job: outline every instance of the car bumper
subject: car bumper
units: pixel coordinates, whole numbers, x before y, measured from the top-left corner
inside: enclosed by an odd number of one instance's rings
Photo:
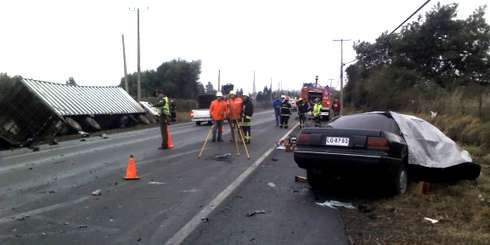
[[[194,122],[208,122],[213,120],[210,118],[206,118],[202,117],[204,118],[192,118],[191,121]]]
[[[402,164],[402,159],[385,155],[381,152],[339,152],[341,151],[334,152],[321,149],[316,150],[310,149],[303,149],[299,148],[294,153],[294,160],[300,168],[307,169],[314,169],[324,171],[339,173],[354,173],[377,172],[391,172],[397,169],[398,165]]]

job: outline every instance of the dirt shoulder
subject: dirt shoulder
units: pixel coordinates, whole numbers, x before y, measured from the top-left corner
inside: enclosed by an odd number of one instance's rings
[[[342,214],[346,227],[346,231],[351,244],[490,244],[490,154],[480,155],[472,153],[476,162],[482,165],[482,171],[479,179],[475,181],[462,181],[451,184],[430,184],[429,194],[420,194],[420,183],[412,182],[407,193],[400,196],[370,200],[358,200],[359,209],[343,209]],[[424,219],[425,217],[439,221],[434,224]]]

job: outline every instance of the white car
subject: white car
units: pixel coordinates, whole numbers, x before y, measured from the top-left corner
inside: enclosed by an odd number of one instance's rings
[[[205,123],[212,124],[212,120],[208,109],[195,109],[191,111],[190,116],[191,116],[191,120],[196,123],[197,127],[201,125],[201,123]]]

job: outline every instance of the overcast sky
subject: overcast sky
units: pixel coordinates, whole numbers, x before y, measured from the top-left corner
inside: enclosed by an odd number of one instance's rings
[[[221,69],[221,83],[231,82],[251,92],[254,69],[258,89],[262,89],[272,78],[274,90],[281,80],[283,88],[298,89],[303,82],[312,82],[318,74],[323,85],[328,85],[330,77],[334,79],[334,86],[338,87],[340,71],[340,43],[331,40],[342,38],[355,40],[372,41],[384,31],[391,31],[426,0],[373,0],[369,1],[351,0],[334,1],[316,0],[250,0],[244,1],[222,0],[183,0],[167,1],[159,0],[0,0],[0,72],[48,81],[63,82],[71,75],[81,85],[118,85],[123,73],[121,34],[125,33],[128,72],[136,72],[136,12],[132,8],[141,7],[141,70],[155,69],[163,62],[178,58],[203,61],[200,81],[205,84],[210,80],[216,87],[218,70]],[[460,5],[459,17],[465,18],[476,8],[488,2],[484,0],[445,1],[439,1],[444,4],[456,2]],[[352,61],[355,57],[351,42],[346,42],[344,48],[344,62]],[[420,13],[429,10],[438,1],[432,1]],[[490,18],[487,12],[487,23]]]

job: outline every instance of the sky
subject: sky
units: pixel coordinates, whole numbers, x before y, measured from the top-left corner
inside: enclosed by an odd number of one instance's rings
[[[355,60],[353,41],[374,41],[383,31],[391,31],[422,4],[426,0],[373,0],[369,1],[349,0],[336,1],[314,0],[249,0],[245,1],[225,0],[56,0],[0,0],[0,72],[46,81],[64,82],[71,76],[81,85],[107,86],[118,85],[124,74],[123,65],[121,35],[125,35],[128,73],[137,71],[136,8],[140,8],[141,70],[155,69],[162,63],[173,59],[202,60],[200,81],[205,85],[209,81],[217,86],[218,70],[221,70],[221,83],[232,83],[250,93],[255,70],[257,91],[271,83],[275,90],[281,82],[283,89],[299,89],[304,82],[313,82],[315,75],[319,76],[321,84],[339,87],[340,67],[340,43],[332,40],[341,38],[353,40],[344,42],[344,62]],[[482,0],[447,1],[441,0],[440,4],[459,3],[459,18],[465,18],[476,8],[489,2]],[[431,1],[420,13],[430,10],[438,1]],[[488,8],[486,18],[489,23],[490,16]]]

